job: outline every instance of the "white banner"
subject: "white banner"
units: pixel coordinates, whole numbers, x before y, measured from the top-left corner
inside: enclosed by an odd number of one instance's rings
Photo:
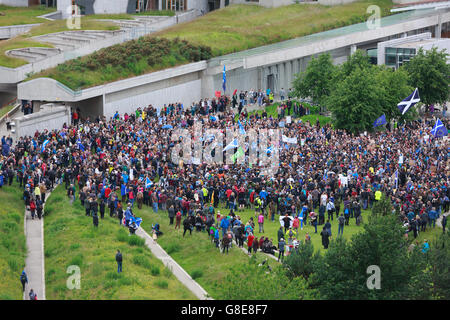
[[[282,141],[288,143],[297,144],[297,137],[293,138],[290,138],[284,135],[282,135]]]

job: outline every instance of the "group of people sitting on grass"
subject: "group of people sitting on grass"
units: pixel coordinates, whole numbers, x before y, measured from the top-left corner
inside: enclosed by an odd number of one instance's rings
[[[15,178],[24,189],[24,201],[34,217],[34,207],[39,217],[46,189],[51,189],[58,184],[64,184],[72,202],[78,197],[92,217],[100,211],[100,218],[108,209],[110,217],[115,217],[129,225],[133,209],[149,206],[155,213],[166,209],[172,222],[176,220],[175,228],[183,226],[185,233],[194,229],[211,233],[211,226],[222,232],[221,240],[229,231],[240,246],[257,233],[253,222],[242,223],[234,230],[239,211],[254,208],[256,220],[261,212],[268,221],[278,221],[280,216],[297,217],[301,224],[323,225],[327,218],[331,224],[343,215],[347,226],[353,218],[356,224],[361,224],[361,211],[372,207],[373,203],[380,200],[383,193],[393,204],[393,212],[405,226],[405,234],[412,233],[415,237],[428,226],[435,227],[437,218],[449,209],[448,142],[442,139],[434,139],[430,133],[434,119],[423,119],[407,123],[391,130],[357,135],[323,126],[258,114],[235,114],[226,96],[215,100],[203,100],[185,109],[181,103],[168,104],[159,110],[151,105],[129,114],[116,114],[112,117],[85,118],[72,125],[66,125],[60,130],[44,130],[14,142],[9,139],[2,139],[2,155],[0,162],[1,181],[11,183]],[[204,136],[200,137],[202,149],[210,145],[206,129],[217,129],[223,132],[232,128],[239,132],[251,130],[280,129],[288,139],[296,139],[296,143],[280,141],[273,145],[272,153],[279,152],[279,169],[267,175],[264,166],[250,165],[248,160],[254,141],[247,140],[241,147],[244,161],[229,164],[200,161],[175,161],[173,149],[182,143],[174,129],[185,129],[192,133],[196,124],[201,124]],[[220,205],[232,210],[229,223],[222,219],[211,219]],[[220,140],[215,152],[220,152],[227,142]],[[265,243],[272,247],[269,240]]]

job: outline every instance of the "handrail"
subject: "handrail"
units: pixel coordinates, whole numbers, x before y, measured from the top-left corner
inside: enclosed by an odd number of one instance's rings
[[[79,90],[75,91],[58,81],[56,81],[57,86],[58,86],[70,94],[74,96],[74,97],[79,96],[82,94],[82,90]]]

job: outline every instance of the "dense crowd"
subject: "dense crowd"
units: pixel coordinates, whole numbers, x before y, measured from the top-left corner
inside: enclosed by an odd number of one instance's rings
[[[63,183],[72,202],[78,198],[86,210],[86,215],[92,216],[94,225],[98,225],[98,215],[103,219],[105,213],[124,221],[132,234],[136,229],[133,207],[151,206],[154,211],[167,210],[171,224],[184,229],[183,236],[194,229],[207,231],[213,242],[227,250],[233,239],[242,247],[247,240],[248,251],[260,249],[273,254],[276,248],[271,238],[255,238],[257,222],[260,229],[264,227],[264,219],[283,221],[278,236],[278,248],[281,252],[298,244],[298,229],[309,223],[316,227],[323,225],[322,238],[331,237],[331,222],[337,219],[340,234],[352,218],[358,226],[361,222],[361,210],[370,208],[385,195],[392,201],[393,211],[404,224],[406,234],[411,233],[415,236],[429,226],[434,227],[438,217],[450,207],[450,195],[448,169],[449,146],[446,140],[433,138],[430,131],[434,123],[432,119],[414,121],[388,130],[356,135],[340,130],[333,130],[330,125],[323,126],[297,121],[286,121],[285,116],[290,115],[294,119],[306,113],[307,109],[289,99],[278,108],[278,117],[272,118],[266,112],[249,114],[243,101],[239,101],[240,107],[233,102],[238,96],[230,98],[205,99],[186,108],[180,103],[164,105],[160,110],[152,106],[137,109],[133,114],[116,114],[110,118],[83,119],[77,111],[73,123],[58,130],[38,132],[14,142],[9,138],[2,137],[0,186],[13,183],[14,177],[24,189],[24,201],[32,216],[41,218],[45,192]],[[237,118],[245,129],[283,129],[283,134],[290,138],[297,138],[298,143],[279,143],[279,169],[273,176],[261,175],[262,168],[257,165],[239,164],[173,163],[170,152],[177,142],[172,141],[173,128],[184,128],[193,131],[194,123],[201,123],[204,130],[234,128],[238,130]],[[255,210],[255,219],[240,221],[239,212],[251,208]],[[226,214],[219,213],[219,203],[226,207]],[[252,95],[252,103],[259,103],[259,95]],[[249,153],[248,142],[243,156],[248,159]],[[240,109],[237,117],[234,108]],[[311,241],[309,234],[304,241]]]

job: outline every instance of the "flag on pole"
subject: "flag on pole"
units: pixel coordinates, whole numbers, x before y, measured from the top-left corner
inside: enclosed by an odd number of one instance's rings
[[[431,131],[431,133],[435,138],[439,138],[448,135],[448,131],[440,119],[437,119],[435,125]]]
[[[226,69],[224,64],[223,75],[223,83],[222,85],[224,93],[225,93],[226,89]]]
[[[403,115],[413,106],[418,102],[420,101],[419,92],[418,93],[418,88],[416,88],[413,93],[403,100],[397,105],[402,115]]]
[[[240,157],[244,156],[244,151],[242,147],[239,147],[238,151],[233,155],[232,155],[231,159],[233,162],[234,163],[238,160],[236,159],[242,158]]]
[[[246,133],[244,128],[239,119],[238,122],[240,133],[241,135],[245,135]]]
[[[41,149],[41,152],[44,152],[46,146],[49,142],[48,138],[47,140],[44,141]]]
[[[234,139],[232,142],[223,149],[223,152],[228,150],[231,149],[238,148],[239,146],[237,139]]]
[[[213,205],[214,203],[214,192],[213,190],[211,197],[211,199],[210,204]]]
[[[273,145],[272,145],[266,149],[266,153],[268,154],[273,152]]]
[[[395,189],[398,189],[398,168],[395,173]]]
[[[147,176],[145,184],[145,189],[146,189],[150,188],[153,184],[153,183]]]
[[[387,123],[385,116],[385,114],[384,114],[376,120],[373,125],[373,127],[375,127],[383,125]]]

